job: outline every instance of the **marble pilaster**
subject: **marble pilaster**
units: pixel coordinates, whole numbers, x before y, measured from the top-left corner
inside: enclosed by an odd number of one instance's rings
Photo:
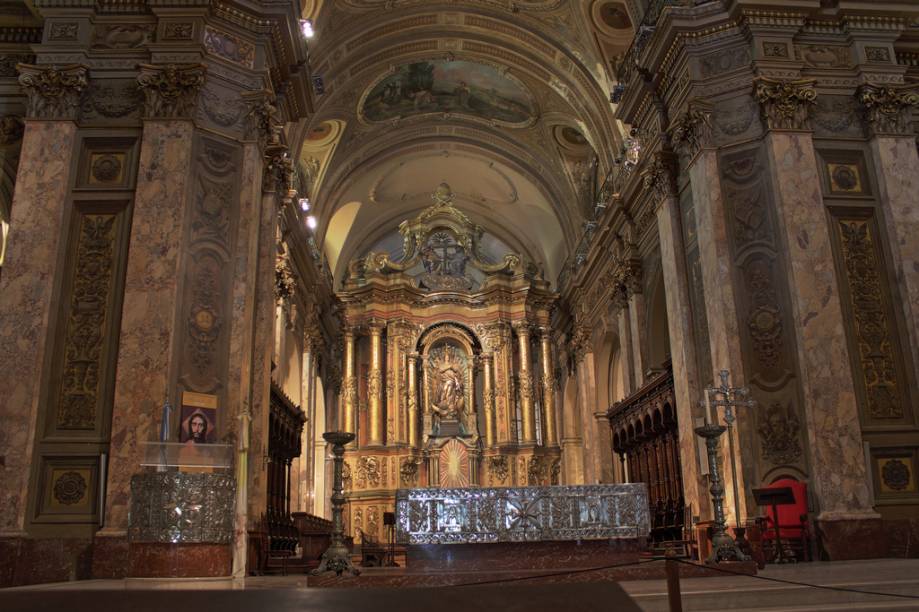
[[[644,295],[630,291],[628,298],[628,312],[632,353],[632,366],[634,388],[638,389],[643,385],[645,372],[648,365],[645,353],[647,344],[643,340],[646,331],[646,312]]]
[[[631,320],[626,302],[619,308],[616,315],[617,324],[619,335],[619,340],[620,360],[622,371],[622,379],[623,385],[622,396],[626,397],[632,393],[635,389],[635,371],[633,360],[635,352],[632,348],[633,344]]]
[[[37,417],[42,396],[43,372],[48,356],[46,352],[53,331],[49,328],[54,307],[54,281],[61,256],[58,247],[62,240],[67,208],[63,205],[70,182],[71,157],[75,146],[76,125],[69,121],[26,121],[12,207],[11,231],[0,283],[0,356],[0,367],[5,374],[0,379],[0,415],[4,424],[0,431],[0,449],[3,459],[0,469],[0,534],[21,536],[26,519],[30,469],[35,441]]]
[[[727,219],[719,175],[717,153],[710,149],[704,149],[694,159],[689,171],[694,203],[695,219],[703,281],[705,314],[707,320],[712,364],[715,371],[730,370],[734,386],[744,386],[743,355],[741,351],[739,321],[735,298],[734,278],[732,272],[733,263],[729,241]],[[748,491],[745,475],[749,473],[745,466],[753,464],[755,443],[752,439],[751,416],[743,411],[736,411],[735,434],[740,436],[740,443],[735,444],[735,459],[738,470],[737,481],[739,490]],[[728,486],[725,495],[725,511],[732,520],[735,513],[733,486]],[[740,511],[743,516],[749,515],[747,495],[740,495]],[[722,457],[728,457],[727,436],[722,436]],[[714,384],[714,381],[700,381],[700,388]]]
[[[919,380],[919,239],[919,206],[915,205],[919,190],[919,156],[914,137],[879,135],[871,139],[871,147],[879,184],[884,223],[889,237],[894,273],[890,276],[896,280],[903,303],[908,342],[902,343],[911,347],[916,376]]]
[[[660,236],[662,269],[666,291],[665,295],[674,378],[674,391],[679,432],[680,456],[684,459],[681,464],[685,503],[699,509],[700,516],[709,516],[711,503],[696,450],[698,441],[694,431],[696,417],[702,416],[698,406],[700,395],[700,383],[696,366],[695,345],[692,334],[692,316],[688,284],[689,275],[686,268],[678,202],[671,194],[663,198],[657,212],[658,231]]]
[[[122,533],[127,527],[131,476],[139,470],[139,442],[156,439],[162,403],[167,396],[174,407],[180,404],[168,385],[175,375],[174,348],[182,326],[176,323],[181,278],[183,229],[186,221],[192,171],[192,141],[195,127],[188,120],[147,121],[143,133],[126,274],[112,417],[108,480],[104,532]]]
[[[820,509],[818,520],[826,520],[874,517],[863,451],[858,409],[853,382],[830,240],[824,204],[820,191],[816,156],[811,136],[807,133],[771,131],[766,139],[772,170],[772,177],[779,223],[787,251],[795,332],[804,395],[813,489]]]

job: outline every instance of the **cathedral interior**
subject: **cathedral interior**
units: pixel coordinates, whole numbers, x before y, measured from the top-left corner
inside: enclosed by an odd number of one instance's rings
[[[344,540],[354,563],[371,562],[398,530],[400,562],[412,565],[406,543],[466,543],[465,495],[571,495],[537,509],[513,507],[527,546],[611,529],[650,557],[665,550],[702,562],[733,536],[760,565],[789,555],[801,562],[917,557],[919,522],[919,2],[902,0],[0,0],[0,587],[88,579],[239,576],[315,569],[330,537]],[[762,500],[778,488],[792,492],[787,512]],[[570,503],[575,526],[563,536],[556,510]],[[336,455],[328,431],[354,434]]]

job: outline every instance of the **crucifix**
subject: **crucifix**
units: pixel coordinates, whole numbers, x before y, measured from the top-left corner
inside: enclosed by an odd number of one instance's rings
[[[749,393],[749,387],[730,387],[729,382],[729,370],[720,370],[719,375],[721,383],[718,387],[712,386],[706,387],[706,395],[710,398],[709,403],[714,409],[714,421],[717,421],[719,405],[724,407],[724,421],[727,427],[732,473],[732,480],[734,492],[735,518],[737,529],[741,529],[739,495],[737,483],[736,461],[734,452],[733,423],[737,419],[733,409],[743,407],[753,409],[756,405],[756,400],[748,399]]]

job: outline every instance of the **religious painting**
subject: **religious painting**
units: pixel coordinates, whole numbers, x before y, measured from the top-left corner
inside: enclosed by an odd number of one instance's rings
[[[213,395],[199,393],[183,392],[180,420],[180,441],[189,444],[210,444],[217,442],[217,398]]]
[[[465,61],[434,60],[418,62],[400,66],[391,74],[376,84],[364,99],[362,113],[369,121],[385,121],[394,118],[420,114],[453,112],[472,115],[486,119],[512,124],[527,124],[536,114],[531,97],[520,83],[491,66]]]
[[[470,258],[464,246],[460,244],[452,233],[448,231],[436,231],[429,236],[420,253],[424,271],[419,278],[419,287],[434,290],[468,290],[474,282],[466,275],[466,264]]]
[[[468,358],[462,347],[446,340],[437,344],[428,354],[428,379],[430,404],[429,408],[433,417],[432,421],[433,435],[439,436],[468,434],[465,421],[469,408],[467,404],[467,382]]]

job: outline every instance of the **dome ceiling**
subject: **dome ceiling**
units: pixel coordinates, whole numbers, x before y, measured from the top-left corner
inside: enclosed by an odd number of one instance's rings
[[[609,101],[610,69],[597,27],[598,5],[587,0],[454,0],[442,3],[431,0],[340,0],[322,3],[313,15],[317,37],[311,44],[311,71],[320,85],[316,113],[302,129],[300,171],[309,190],[318,224],[316,232],[336,281],[340,283],[349,262],[430,204],[430,195],[442,181],[450,184],[456,195],[456,206],[506,244],[545,271],[546,279],[553,282],[580,236],[596,187],[621,145],[621,130],[614,124]],[[628,12],[611,16],[617,26],[628,21]]]

